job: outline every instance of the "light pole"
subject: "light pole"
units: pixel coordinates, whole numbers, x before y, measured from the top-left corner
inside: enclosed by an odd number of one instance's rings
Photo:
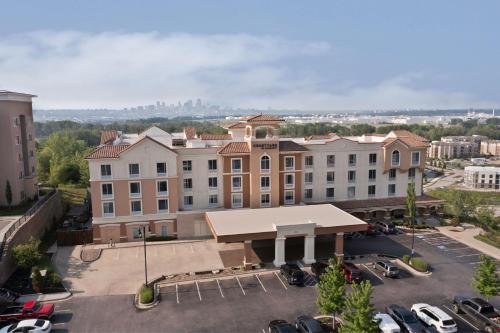
[[[145,285],[146,287],[148,283],[147,268],[147,261],[146,242],[146,227],[144,226],[143,225],[142,230],[142,232],[140,228],[139,231],[140,236],[142,236],[143,240],[144,256],[144,260],[145,278]]]

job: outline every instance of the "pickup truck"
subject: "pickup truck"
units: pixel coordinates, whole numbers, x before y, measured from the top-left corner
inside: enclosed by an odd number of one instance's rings
[[[16,322],[25,319],[50,319],[54,313],[54,304],[42,304],[36,301],[27,301],[24,305],[7,307],[0,311],[0,322]]]
[[[480,298],[470,298],[459,296],[455,296],[453,303],[453,311],[456,313],[465,313],[478,328],[488,333],[500,332],[500,313],[488,302]]]

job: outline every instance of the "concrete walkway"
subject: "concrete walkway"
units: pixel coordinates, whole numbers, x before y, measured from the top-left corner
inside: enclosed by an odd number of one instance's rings
[[[482,232],[482,229],[477,227],[471,226],[466,227],[464,231],[455,231],[455,227],[446,226],[442,227],[437,227],[439,232],[464,244],[468,246],[486,254],[500,261],[500,249],[497,248],[474,238],[474,237]]]

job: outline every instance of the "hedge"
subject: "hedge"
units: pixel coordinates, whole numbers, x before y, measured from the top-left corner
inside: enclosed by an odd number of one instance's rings
[[[172,236],[150,236],[146,238],[146,241],[152,242],[157,241],[168,241],[177,239],[176,237]]]
[[[421,272],[426,272],[429,270],[429,266],[427,262],[420,258],[415,258],[411,259],[411,266],[417,270]]]
[[[152,302],[154,297],[153,296],[153,289],[147,286],[142,286],[140,292],[140,302],[143,304],[148,304]]]
[[[410,255],[405,255],[402,257],[402,261],[407,264],[409,264],[411,258]]]

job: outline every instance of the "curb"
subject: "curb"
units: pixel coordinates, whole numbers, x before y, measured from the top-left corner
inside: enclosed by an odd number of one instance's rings
[[[22,303],[26,302],[30,300],[34,300],[42,302],[47,302],[60,301],[68,299],[74,295],[69,291],[65,291],[67,292],[55,293],[53,294],[63,294],[59,297],[52,298],[48,297],[47,298],[47,299],[40,300],[39,298],[42,296],[48,296],[52,294],[45,294],[41,293],[37,294],[31,294],[23,295],[19,296],[16,300],[16,302],[20,302]],[[23,298],[25,298],[25,300],[19,300]]]
[[[85,260],[82,258],[83,252],[84,250],[85,252],[85,248],[82,248],[80,252],[80,260],[85,263],[90,263],[96,261],[101,257],[103,249],[96,249],[99,250],[98,254],[96,258],[92,260]],[[93,248],[92,250],[94,250]]]
[[[402,260],[398,258],[395,260],[398,265],[402,266],[406,269],[411,272],[412,276],[413,275],[424,277],[428,277],[432,275],[432,272],[428,271],[429,272],[421,272],[415,269],[411,266],[407,264]]]

